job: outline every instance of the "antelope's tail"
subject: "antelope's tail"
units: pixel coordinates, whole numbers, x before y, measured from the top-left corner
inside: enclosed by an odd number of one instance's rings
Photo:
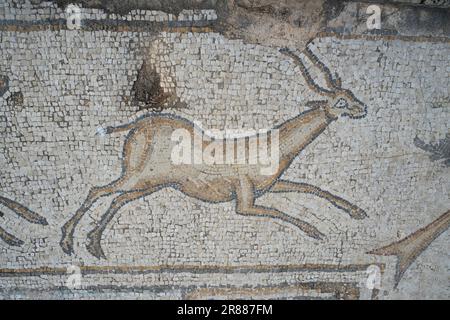
[[[97,131],[97,135],[102,135],[120,132],[130,131],[132,129],[136,126],[136,122],[132,122],[114,127],[113,126],[109,126],[105,128],[99,128]]]

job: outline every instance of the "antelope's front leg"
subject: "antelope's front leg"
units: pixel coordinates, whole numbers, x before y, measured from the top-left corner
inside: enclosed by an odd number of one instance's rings
[[[285,192],[293,192],[306,193],[314,195],[324,199],[328,201],[338,208],[348,213],[352,218],[357,219],[362,219],[368,216],[367,215],[364,210],[349,202],[348,201],[321,189],[315,186],[304,183],[300,183],[289,181],[284,180],[280,180],[275,183],[270,190],[270,192],[280,193]]]
[[[308,223],[299,219],[290,216],[276,209],[255,205],[254,187],[250,179],[246,176],[241,176],[239,183],[236,187],[236,212],[239,214],[249,216],[268,217],[284,221],[296,226],[309,236],[315,239],[320,240],[325,236],[314,227]]]

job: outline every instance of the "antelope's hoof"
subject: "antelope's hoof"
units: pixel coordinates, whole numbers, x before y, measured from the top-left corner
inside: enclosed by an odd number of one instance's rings
[[[355,219],[360,220],[368,217],[368,216],[364,210],[360,208],[356,207],[354,208],[352,208],[349,213],[352,218]]]
[[[323,240],[325,237],[325,235],[316,229],[314,230],[313,230],[309,232],[308,231],[308,236],[317,240]]]
[[[62,237],[60,243],[60,245],[62,249],[67,255],[72,255],[70,254],[74,253],[73,246],[73,231],[72,229],[71,231],[69,227],[69,233],[66,226],[63,226],[61,229],[62,233]]]
[[[323,240],[326,236],[323,234],[316,228],[310,224],[306,222],[301,220],[295,219],[294,223],[292,223],[308,236],[314,239],[319,240]]]
[[[38,216],[34,219],[33,223],[43,225],[45,226],[49,224],[48,223],[47,220],[43,217],[42,216]]]
[[[73,241],[72,237],[63,235],[63,237],[60,242],[60,245],[62,249],[67,255],[72,255],[70,254],[74,253],[73,246]],[[64,235],[64,231],[63,229],[63,233]]]
[[[30,211],[28,211],[27,214],[23,214],[19,212],[18,211],[19,216],[20,216],[31,223],[36,224],[44,225],[48,225],[48,223],[46,219],[38,214],[34,212]]]
[[[308,226],[299,226],[300,229],[308,236],[314,239],[319,240],[323,240],[325,237],[326,236],[322,233],[316,228],[311,225],[306,225]]]
[[[106,257],[101,246],[101,235],[97,233],[93,232],[92,232],[88,234],[88,243],[86,246],[88,252],[98,259],[106,259]]]

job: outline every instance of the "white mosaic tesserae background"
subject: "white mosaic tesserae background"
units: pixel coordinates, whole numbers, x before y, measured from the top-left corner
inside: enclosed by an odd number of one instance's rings
[[[265,193],[257,202],[267,207],[273,207],[313,225],[326,236],[321,242],[308,237],[293,225],[269,218],[237,215],[234,202],[213,204],[189,197],[174,189],[164,189],[124,205],[106,229],[101,240],[106,259],[97,259],[86,250],[87,235],[96,225],[112,200],[112,195],[102,198],[94,204],[79,224],[74,235],[74,252],[70,257],[60,248],[61,228],[80,207],[92,187],[106,185],[121,176],[122,149],[127,132],[96,135],[98,128],[126,124],[151,111],[135,104],[133,86],[144,61],[159,74],[163,91],[176,98],[177,104],[162,111],[200,123],[204,129],[269,129],[309,109],[306,102],[323,98],[309,88],[298,67],[276,47],[231,39],[215,31],[164,30],[156,31],[61,30],[11,31],[1,29],[0,75],[8,77],[8,89],[0,98],[0,195],[17,202],[46,218],[48,226],[29,223],[7,208],[1,208],[0,227],[24,241],[22,246],[12,246],[0,241],[0,297],[6,298],[48,297],[55,298],[197,298],[215,296],[233,297],[234,293],[225,287],[249,288],[241,297],[284,298],[312,297],[336,299],[341,291],[351,296],[349,287],[335,289],[338,283],[354,284],[363,293],[367,265],[380,265],[382,284],[377,298],[449,298],[449,232],[443,232],[412,262],[395,287],[396,257],[368,254],[372,250],[397,242],[434,221],[450,208],[450,169],[441,161],[432,161],[429,153],[417,146],[416,137],[429,145],[444,140],[449,133],[450,46],[448,41],[412,41],[404,39],[371,39],[325,36],[314,39],[308,46],[321,62],[342,79],[342,87],[348,89],[367,106],[367,116],[362,119],[340,118],[332,123],[290,164],[282,179],[308,183],[338,195],[367,212],[367,218],[357,221],[327,201],[310,194],[290,193]],[[66,287],[66,268],[71,265],[82,266],[82,288],[71,290]],[[308,61],[306,65],[319,85],[326,87],[325,78],[318,68]],[[300,55],[304,48],[289,48]],[[224,269],[208,270],[207,266],[220,266]],[[318,282],[317,289],[304,285]]]

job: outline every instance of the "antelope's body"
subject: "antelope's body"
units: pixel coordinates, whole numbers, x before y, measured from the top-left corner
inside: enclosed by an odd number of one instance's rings
[[[246,176],[250,179],[257,194],[261,194],[274,184],[296,156],[326,128],[334,120],[326,116],[325,111],[315,107],[273,129],[279,132],[280,146],[273,145],[272,140],[268,139],[268,148],[279,148],[279,162],[273,174],[261,174],[263,164],[249,164],[247,157],[244,164],[235,163],[211,164],[201,163],[175,164],[172,158],[172,153],[176,143],[172,140],[173,131],[182,129],[189,133],[193,142],[196,129],[195,124],[185,119],[166,114],[152,114],[123,127],[113,128],[108,128],[108,132],[113,132],[129,130],[130,132],[124,144],[123,174],[116,184],[121,191],[126,192],[130,190],[142,190],[154,185],[168,185],[176,188],[187,195],[209,202],[226,202],[236,198],[235,186],[239,184],[239,176]],[[237,159],[237,145],[241,144],[246,146],[245,152],[248,157],[249,153],[248,141],[253,138],[261,145],[257,137],[248,136],[230,140],[223,139],[222,145],[233,144],[234,158]],[[211,143],[214,139],[203,139],[202,151]]]

